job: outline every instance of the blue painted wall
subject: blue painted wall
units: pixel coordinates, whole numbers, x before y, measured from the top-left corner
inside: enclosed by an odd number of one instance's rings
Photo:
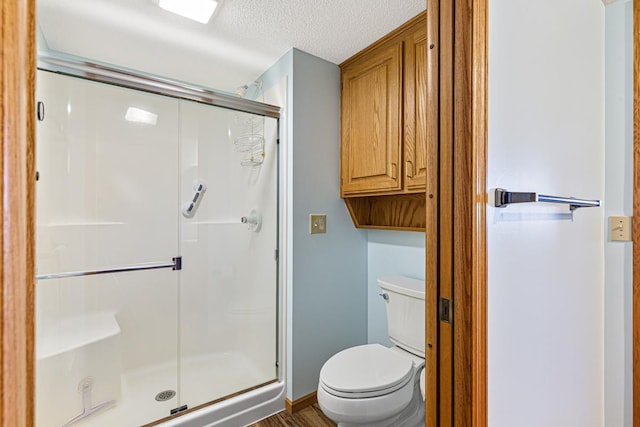
[[[633,215],[633,5],[633,1],[620,1],[608,5],[605,10],[605,172],[604,230],[608,230],[608,216]],[[604,287],[604,426],[632,427],[633,423],[633,376],[632,331],[633,327],[632,308],[632,243],[606,240],[604,247],[605,266]]]
[[[366,265],[366,233],[354,228],[344,203],[339,196],[339,126],[340,76],[338,66],[295,49],[293,59],[293,181],[293,284],[293,347],[292,362],[294,375],[292,393],[294,400],[316,390],[320,370],[325,361],[335,353],[345,348],[365,343],[367,338]],[[309,216],[313,213],[327,213],[327,234],[309,235]]]
[[[295,400],[316,390],[320,368],[328,358],[342,349],[366,343],[392,344],[388,340],[385,307],[380,298],[376,281],[379,276],[399,274],[424,280],[425,268],[425,233],[372,230],[359,230],[354,227],[344,203],[339,196],[339,141],[340,79],[338,66],[293,48],[261,77],[265,91],[285,78],[287,82],[287,100],[281,124],[285,129],[285,148],[281,146],[284,206],[287,218],[284,231],[286,246],[284,264],[287,290],[286,373],[288,399]],[[327,213],[327,234],[309,235],[309,215],[313,213]]]
[[[293,48],[261,78],[265,89],[286,77],[288,84],[286,120],[287,138],[282,168],[287,216],[286,226],[287,346],[287,398],[295,400],[316,390],[320,370],[325,361],[340,350],[367,342],[367,232],[354,228],[344,203],[339,196],[339,115],[340,78],[338,66]],[[327,215],[327,234],[309,235],[309,214],[323,213]]]

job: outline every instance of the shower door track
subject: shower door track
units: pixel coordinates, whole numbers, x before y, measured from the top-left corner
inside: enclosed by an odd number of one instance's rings
[[[144,91],[148,92],[197,102],[278,119],[280,118],[280,107],[267,104],[216,91],[206,88],[181,82],[150,74],[118,67],[52,51],[40,51],[37,57],[37,68],[41,70],[82,78],[90,80]]]
[[[83,271],[70,272],[36,275],[36,280],[56,279],[104,274],[108,274],[124,272],[170,268],[173,270],[182,270],[182,257],[172,257],[172,263],[160,264],[144,265],[132,266],[108,269]]]

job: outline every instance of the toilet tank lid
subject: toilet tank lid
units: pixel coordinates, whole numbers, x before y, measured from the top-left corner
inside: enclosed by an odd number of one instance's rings
[[[398,275],[394,275],[392,276],[386,276],[378,278],[378,285],[383,289],[393,292],[410,296],[416,298],[425,299],[425,281]]]

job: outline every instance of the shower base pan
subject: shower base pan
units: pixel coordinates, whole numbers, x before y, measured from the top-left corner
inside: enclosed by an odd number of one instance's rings
[[[202,402],[204,397],[210,397],[215,403],[200,405],[199,408],[165,421],[154,421],[164,419],[170,415],[171,410],[179,406],[178,395],[172,397],[170,392],[176,389],[175,378],[176,364],[167,364],[125,373],[121,377],[121,397],[114,406],[83,420],[80,424],[84,427],[143,426],[174,427],[239,426],[248,425],[285,409],[285,400],[284,383],[273,380],[265,383],[264,374],[260,374],[245,357],[237,353],[222,353],[187,359],[180,375],[191,385],[189,390],[182,391],[181,402]],[[155,399],[160,394],[168,399]],[[250,390],[240,394],[237,390]],[[219,397],[230,395],[234,397],[224,398]],[[50,427],[45,424],[37,427]],[[188,379],[193,376],[197,381]],[[266,384],[258,387],[255,384]],[[243,375],[237,376],[240,371]]]

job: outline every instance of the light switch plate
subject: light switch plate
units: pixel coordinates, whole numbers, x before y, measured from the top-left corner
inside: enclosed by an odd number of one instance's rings
[[[310,214],[310,234],[319,234],[326,233],[326,214]]]
[[[632,241],[631,230],[631,216],[610,216],[609,219],[609,229],[610,241]]]

